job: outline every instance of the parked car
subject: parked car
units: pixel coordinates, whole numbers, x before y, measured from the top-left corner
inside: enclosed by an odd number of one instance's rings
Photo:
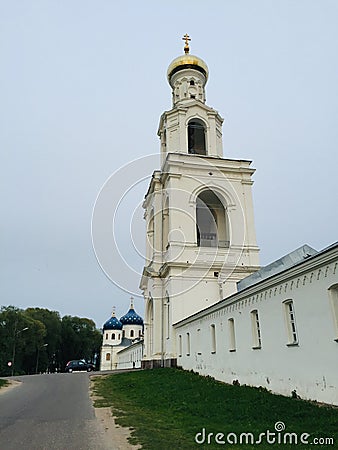
[[[82,360],[71,360],[66,364],[65,371],[66,372],[70,373],[74,371],[85,371],[89,372],[95,369],[95,367],[92,363],[88,363]]]

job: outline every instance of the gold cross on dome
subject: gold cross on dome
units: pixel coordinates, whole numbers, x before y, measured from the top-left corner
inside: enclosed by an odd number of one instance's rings
[[[188,54],[190,49],[189,48],[189,41],[191,41],[191,39],[187,33],[183,36],[182,40],[185,40],[184,52],[187,54]]]

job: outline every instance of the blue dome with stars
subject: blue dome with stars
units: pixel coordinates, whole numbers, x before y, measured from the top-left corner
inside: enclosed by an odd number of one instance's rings
[[[120,322],[124,325],[143,325],[143,321],[142,317],[138,315],[134,309],[133,303],[133,299],[131,299],[131,303],[129,311],[125,315],[120,318]]]
[[[122,330],[123,325],[119,319],[115,316],[115,311],[113,311],[112,316],[112,317],[105,322],[103,326],[103,330]]]

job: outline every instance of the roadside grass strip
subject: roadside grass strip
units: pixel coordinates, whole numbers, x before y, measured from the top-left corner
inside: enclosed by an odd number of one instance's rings
[[[8,386],[8,384],[9,384],[7,380],[0,379],[0,388]]]

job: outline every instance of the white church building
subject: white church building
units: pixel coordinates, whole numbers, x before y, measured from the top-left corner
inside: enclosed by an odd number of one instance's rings
[[[260,268],[254,221],[251,161],[223,158],[222,131],[222,119],[218,112],[206,105],[205,85],[208,79],[208,67],[202,59],[189,53],[189,38],[186,34],[184,53],[170,63],[167,74],[172,91],[172,108],[161,115],[158,133],[160,139],[161,168],[154,171],[144,202],[147,235],[146,246],[146,260],[140,285],[145,302],[144,339],[130,347],[126,346],[117,353],[116,368],[131,360],[131,352],[142,354],[142,368],[178,366],[230,383],[237,382],[254,386],[262,386],[274,392],[289,395],[295,390],[300,397],[338,405],[338,243],[318,252],[305,245],[264,268]],[[108,339],[106,345],[111,345],[112,341]]]
[[[133,298],[131,298],[130,308],[127,313],[118,320],[114,307],[111,317],[103,324],[103,340],[101,350],[100,371],[107,371],[119,369],[140,368],[143,354],[143,346],[138,344],[143,341],[143,318],[137,314],[134,308]],[[124,357],[126,348],[128,351],[127,357]]]

